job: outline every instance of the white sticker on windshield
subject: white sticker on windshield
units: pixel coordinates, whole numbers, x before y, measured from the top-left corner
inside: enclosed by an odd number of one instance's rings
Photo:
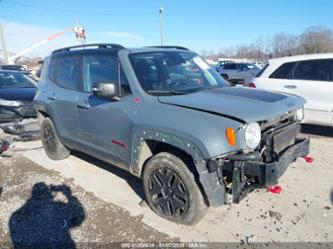
[[[206,62],[199,57],[194,57],[193,60],[198,66],[202,69],[208,70],[210,67]]]

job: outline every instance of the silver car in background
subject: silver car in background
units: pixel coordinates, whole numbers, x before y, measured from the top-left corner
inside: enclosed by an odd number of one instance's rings
[[[249,82],[253,77],[257,75],[260,70],[255,64],[251,63],[230,63],[222,65],[219,69],[219,73],[222,77],[230,82],[230,83],[235,84],[243,84]]]

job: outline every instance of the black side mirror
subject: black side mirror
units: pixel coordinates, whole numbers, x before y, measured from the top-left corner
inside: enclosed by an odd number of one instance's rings
[[[97,86],[92,89],[94,94],[98,96],[109,98],[116,98],[117,94],[117,85],[114,83],[99,83]]]

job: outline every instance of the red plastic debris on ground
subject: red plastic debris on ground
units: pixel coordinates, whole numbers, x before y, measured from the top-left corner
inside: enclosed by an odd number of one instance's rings
[[[280,194],[282,190],[282,187],[278,185],[274,185],[276,186],[271,186],[267,188],[268,192],[270,192],[276,194]]]
[[[307,163],[312,163],[314,161],[313,157],[308,156],[304,156],[306,157],[303,157]]]
[[[3,152],[8,150],[9,146],[8,147],[8,143],[3,143],[1,150],[3,151]]]

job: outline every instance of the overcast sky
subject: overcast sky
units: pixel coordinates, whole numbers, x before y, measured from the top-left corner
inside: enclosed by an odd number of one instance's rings
[[[4,28],[6,44],[8,49],[14,52],[18,52],[61,30],[74,25],[78,17],[87,30],[87,43],[98,42],[120,43],[128,47],[159,44],[160,40],[159,29],[159,16],[158,11],[160,6],[164,6],[164,35],[166,44],[186,46],[197,51],[208,49],[218,51],[222,48],[232,45],[254,42],[258,38],[264,39],[278,32],[285,32],[299,34],[308,26],[323,25],[329,28],[333,28],[333,20],[332,16],[333,0],[208,0],[204,1],[174,0],[124,0],[120,1],[106,0],[83,1],[53,0],[0,0],[0,21]],[[77,40],[71,32],[33,51],[29,56],[44,56],[51,51],[59,47],[78,44]]]

